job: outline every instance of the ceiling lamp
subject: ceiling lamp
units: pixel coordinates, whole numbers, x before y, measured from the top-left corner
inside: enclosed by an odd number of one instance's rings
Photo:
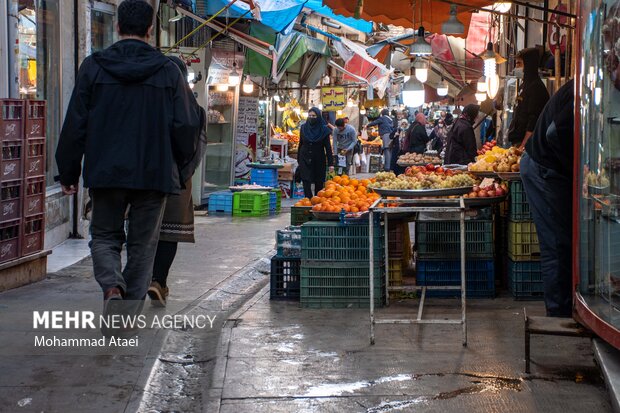
[[[403,85],[402,94],[402,100],[404,105],[408,107],[418,107],[425,103],[425,96],[424,85],[420,82],[414,77],[412,77]]]
[[[239,85],[240,81],[240,76],[236,69],[236,62],[233,62],[233,68],[231,72],[229,74],[228,81],[229,85],[234,86],[235,86]]]
[[[455,4],[451,4],[450,9],[450,16],[448,20],[442,24],[442,33],[446,35],[449,34],[464,34],[465,29],[464,24],[459,21],[457,17],[457,7]]]
[[[484,92],[480,92],[482,93],[475,93],[475,97],[478,102],[480,103],[485,101],[487,97],[487,94]]]
[[[432,54],[432,49],[430,44],[424,39],[425,31],[424,26],[420,26],[418,30],[417,36],[414,41],[410,47],[409,52],[411,55],[420,56],[427,56]]]
[[[436,92],[438,96],[446,96],[448,93],[448,84],[446,80],[442,78],[442,80],[438,85],[436,89]]]
[[[487,92],[487,84],[485,76],[481,76],[477,82],[477,92],[483,93]]]
[[[428,67],[426,62],[422,60],[418,61],[414,63],[415,72],[415,76],[420,82],[425,83],[428,79]]]
[[[243,84],[242,89],[244,93],[248,94],[252,93],[254,89],[254,85],[250,79],[249,76],[246,76]]]

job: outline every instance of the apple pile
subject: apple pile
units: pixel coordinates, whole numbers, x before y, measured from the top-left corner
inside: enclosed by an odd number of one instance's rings
[[[478,155],[482,155],[489,151],[490,151],[497,145],[497,141],[495,140],[490,140],[492,141],[487,141],[482,147],[481,149],[477,151],[477,153]]]
[[[472,192],[463,196],[465,198],[487,198],[500,197],[508,194],[508,185],[504,182],[499,182],[491,180],[490,182],[486,179],[478,185],[474,185]]]

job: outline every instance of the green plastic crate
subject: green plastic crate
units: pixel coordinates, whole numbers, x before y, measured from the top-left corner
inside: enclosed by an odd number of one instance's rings
[[[308,260],[346,262],[369,262],[369,229],[368,224],[359,223],[351,224],[343,224],[331,221],[312,221],[302,224],[302,259]],[[384,255],[383,228],[377,224],[374,228],[374,253],[375,261],[383,261]]]
[[[544,285],[542,277],[540,261],[522,261],[516,262],[508,259],[508,269],[509,285],[512,296],[519,300],[540,300],[544,298]]]
[[[509,218],[513,221],[531,221],[532,219],[529,206],[523,186],[522,182],[517,180],[510,183],[510,195]]]
[[[508,224],[508,255],[511,260],[516,261],[534,261],[540,259],[540,248],[535,225],[533,222],[516,222],[510,221]]]
[[[302,308],[346,308],[350,307],[361,308],[368,307],[370,303],[369,270],[368,266],[349,267],[347,268],[331,266],[318,267],[307,267],[302,259],[301,270],[300,302]],[[385,278],[384,267],[376,266],[374,270],[374,302],[377,307],[385,305],[385,287],[384,282]]]
[[[306,222],[311,221],[313,218],[312,211],[311,213],[312,207],[308,206],[309,207],[301,206],[292,206],[290,212],[291,219],[290,224],[294,226],[299,226]]]
[[[277,188],[275,189],[273,189],[270,191],[276,194],[276,212],[280,212],[281,211],[282,193],[281,189]]]
[[[461,245],[460,240],[460,221],[417,221],[415,225],[416,231],[416,245],[418,258],[427,260],[430,259],[456,259],[460,258]],[[465,220],[465,247],[466,257],[471,258],[482,258],[480,259],[492,258],[494,254],[493,229],[493,220]]]
[[[242,191],[234,194],[233,199],[233,216],[265,216],[269,215],[269,206],[270,196],[269,192],[249,191]]]

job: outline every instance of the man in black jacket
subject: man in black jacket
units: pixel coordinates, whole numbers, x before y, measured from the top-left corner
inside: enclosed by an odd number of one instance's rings
[[[90,244],[95,277],[104,292],[104,311],[108,312],[109,300],[137,300],[139,310],[151,280],[153,263],[167,194],[178,193],[187,177],[179,173],[193,157],[196,148],[200,122],[199,111],[192,101],[179,68],[170,60],[147,43],[152,32],[153,8],[143,0],[125,0],[118,8],[118,29],[120,40],[109,48],[86,58],[80,68],[58,144],[56,156],[63,193],[76,194],[81,170],[81,161],[84,156],[83,185],[90,189],[93,205]],[[127,242],[128,262],[121,273],[121,247],[125,241],[124,218],[129,205]]]
[[[526,153],[522,156],[520,165],[523,184],[536,229],[540,246],[540,259],[547,316],[564,317],[572,317],[572,209],[574,128],[574,81],[572,80],[561,87],[548,102],[539,118],[532,136],[526,144]]]
[[[549,98],[549,94],[538,73],[540,58],[539,50],[535,48],[522,49],[516,56],[515,63],[515,74],[523,73],[523,81],[520,87],[513,116],[508,133],[508,139],[513,146],[517,146],[522,149],[534,130],[538,118]]]
[[[446,150],[444,160],[445,164],[458,164],[465,165],[475,161],[477,150],[475,134],[473,128],[473,124],[479,112],[479,106],[474,104],[469,104],[463,110],[461,114],[454,123],[447,136],[446,141]]]

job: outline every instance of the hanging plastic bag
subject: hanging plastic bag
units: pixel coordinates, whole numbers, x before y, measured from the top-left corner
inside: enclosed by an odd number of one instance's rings
[[[342,155],[337,155],[338,159],[337,164],[337,166],[342,167],[346,167],[347,165],[346,160],[346,156]]]
[[[353,155],[353,164],[357,167],[361,166],[361,162],[360,155],[356,153],[356,154]]]
[[[361,132],[361,138],[363,141],[367,141],[368,139],[368,135],[366,129],[363,129]]]
[[[363,168],[368,162],[367,156],[366,154],[362,152],[360,155],[360,163]]]

